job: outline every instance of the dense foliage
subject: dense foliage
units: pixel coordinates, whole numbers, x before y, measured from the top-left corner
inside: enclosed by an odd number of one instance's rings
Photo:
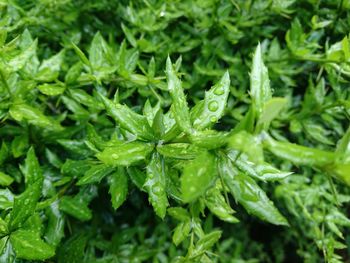
[[[57,262],[61,263],[88,262],[240,262],[348,262],[350,251],[349,212],[350,190],[350,38],[350,2],[346,0],[191,0],[178,1],[146,0],[133,1],[84,0],[0,0],[0,262]]]

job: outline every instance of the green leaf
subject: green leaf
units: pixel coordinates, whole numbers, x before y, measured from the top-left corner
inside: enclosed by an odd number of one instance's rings
[[[252,105],[255,112],[258,117],[262,114],[264,106],[267,101],[271,99],[271,92],[268,71],[266,67],[263,62],[261,48],[260,43],[259,43],[254,53],[252,67],[250,77],[250,94],[252,98]]]
[[[110,58],[110,49],[108,45],[104,39],[103,38],[100,32],[97,32],[94,37],[91,43],[91,45],[89,51],[89,60],[93,68],[96,69],[103,67],[107,67],[110,66],[109,60]]]
[[[7,188],[8,189],[0,189],[0,209],[7,210],[13,207],[14,200],[14,196],[11,191]]]
[[[230,150],[227,155],[230,159],[240,171],[256,179],[264,181],[272,181],[279,180],[283,179],[292,174],[291,172],[283,172],[281,171],[269,164],[264,162],[259,164],[255,164],[250,161],[245,154],[241,154],[240,152],[234,150]]]
[[[222,220],[228,222],[232,223],[236,223],[240,221],[232,215],[235,211],[231,208],[229,204],[227,204],[224,197],[219,190],[214,188],[209,191],[205,197],[205,203],[209,210],[215,215]]]
[[[136,136],[142,139],[147,140],[155,140],[154,134],[147,120],[147,118],[134,112],[125,105],[117,104],[114,103],[105,97],[101,95],[100,96],[104,104],[108,114],[117,122],[118,122],[121,127],[127,130]]]
[[[0,152],[0,166],[5,162],[9,155],[9,150],[7,145],[3,140],[1,145]]]
[[[238,203],[239,203],[250,213],[258,217],[262,220],[278,225],[289,225],[285,218],[281,215],[274,205],[268,198],[266,194],[256,183],[253,179],[246,175],[238,171],[233,165],[231,161],[226,157],[221,157],[219,161],[219,171],[226,185]]]
[[[95,187],[90,186],[88,187],[81,188],[78,194],[74,196],[63,196],[60,200],[59,206],[60,210],[80,220],[81,221],[87,221],[91,219],[92,217],[92,213],[88,206],[88,205],[91,200],[91,199],[95,197],[97,193],[96,191],[97,191]]]
[[[184,222],[181,222],[175,229],[172,238],[173,243],[177,246],[186,239],[189,235],[191,228],[191,222],[192,221],[188,220]]]
[[[181,186],[182,196],[185,202],[189,202],[193,201],[205,193],[205,192],[213,182],[217,175],[216,170],[216,162],[214,156],[207,152],[203,152],[202,154],[198,156],[193,160],[188,162],[183,169],[183,173],[181,177]]]
[[[335,156],[334,153],[322,150],[307,147],[287,142],[280,142],[273,139],[266,134],[265,139],[263,142],[265,147],[271,152],[278,157],[292,162],[298,165],[319,166],[321,167],[326,165],[333,164]]]
[[[168,213],[171,217],[172,217],[180,221],[186,221],[190,219],[190,215],[187,210],[181,207],[172,207],[167,209]]]
[[[210,90],[205,93],[205,97],[203,105],[201,108],[200,112],[195,115],[198,115],[194,117],[193,126],[195,129],[200,130],[210,127],[214,124],[223,116],[227,101],[229,93],[230,81],[230,76],[227,70],[219,82],[213,86]]]
[[[15,263],[16,261],[16,255],[12,245],[8,236],[7,236],[5,237],[4,237],[0,240],[3,247],[3,251],[0,254],[0,262],[9,263]]]
[[[83,63],[88,66],[91,67],[91,64],[89,60],[81,49],[73,43],[71,43],[72,46],[75,52]]]
[[[181,129],[183,131],[187,133],[191,133],[192,127],[191,127],[189,110],[184,92],[181,83],[180,79],[177,77],[176,72],[173,67],[172,62],[168,56],[166,63],[166,73],[168,85],[168,90],[171,96],[173,105],[172,104],[172,109],[176,122]]]
[[[18,55],[10,60],[8,64],[8,65],[12,71],[17,71],[23,68],[30,58],[36,54],[37,45],[38,43],[37,39],[36,39],[24,50]]]
[[[24,192],[18,196],[14,197],[13,209],[10,215],[10,229],[13,230],[17,228],[22,226],[27,219],[35,212],[36,206],[41,194],[42,184],[42,180],[37,180],[26,188]]]
[[[22,171],[24,174],[27,187],[28,186],[33,184],[38,181],[43,183],[44,178],[37,158],[35,153],[34,148],[31,147],[28,151],[27,154],[24,167],[23,166]]]
[[[23,120],[27,121],[31,124],[38,127],[50,130],[60,130],[63,128],[62,127],[58,122],[53,120],[49,117],[45,116],[39,109],[35,108],[24,103],[17,103],[12,105],[9,112],[12,118],[17,121],[19,122]]]
[[[258,121],[257,124],[258,128],[261,125],[262,129],[267,130],[272,120],[278,116],[278,115],[285,106],[288,101],[284,98],[279,98],[275,97],[277,98],[272,98],[267,101],[264,105],[262,111],[262,112]]]
[[[240,131],[242,132],[235,133],[231,136],[228,139],[228,148],[240,151],[244,153],[248,156],[248,159],[257,164],[262,162],[264,161],[264,157],[263,148],[260,140],[258,137],[244,131]]]
[[[24,134],[17,136],[12,140],[11,145],[11,150],[14,157],[17,158],[25,154],[26,151],[29,145],[29,141],[28,134]]]
[[[59,202],[57,201],[53,203],[46,209],[46,214],[48,219],[47,224],[45,231],[44,240],[50,245],[54,247],[55,247],[60,243],[63,238],[65,234],[64,235],[65,220],[63,215],[59,209]]]
[[[0,219],[0,234],[2,237],[8,235],[9,231],[8,229],[8,225],[6,221],[1,218]],[[2,251],[1,247],[0,246],[0,255]]]
[[[63,84],[59,83],[51,84],[46,83],[41,85],[40,85],[37,87],[40,91],[42,93],[45,95],[52,96],[62,95],[66,88]]]
[[[81,185],[95,183],[99,183],[102,179],[113,171],[113,168],[107,165],[103,164],[99,165],[92,166],[86,173],[85,173],[83,177],[78,180],[77,185]]]
[[[151,158],[150,162],[147,166],[147,175],[145,183],[143,187],[145,188],[149,196],[149,200],[153,207],[155,212],[162,220],[165,216],[167,207],[169,205],[167,197],[166,189],[166,185],[165,170],[164,163],[158,153],[154,153]]]
[[[29,260],[44,260],[53,257],[56,251],[49,245],[42,240],[41,239],[39,234],[31,231],[23,230],[18,230],[10,235],[10,240],[17,257],[18,258]]]
[[[199,239],[190,255],[190,258],[194,258],[199,256],[203,254],[208,250],[220,239],[222,232],[223,231],[212,231],[211,233],[207,234]]]
[[[91,219],[92,218],[92,214],[91,210],[87,207],[87,205],[83,200],[76,198],[75,198],[68,196],[63,196],[60,201],[60,210],[82,221],[87,221]]]
[[[153,145],[145,143],[139,142],[131,142],[127,143],[123,143],[115,146],[107,147],[101,152],[95,156],[104,163],[108,165],[117,166],[127,166],[132,165],[139,162],[143,160],[151,153],[153,149]]]
[[[143,186],[145,182],[146,178],[146,174],[142,171],[139,169],[135,167],[127,167],[127,171],[132,182],[141,190],[143,190]]]
[[[12,184],[14,180],[12,177],[0,171],[0,185],[3,186],[8,186]]]
[[[122,23],[121,26],[122,29],[125,35],[125,36],[129,42],[133,47],[137,47],[137,42],[135,38],[130,29],[126,26],[124,25],[126,24]]]
[[[42,82],[50,82],[55,80],[58,78],[62,62],[63,62],[64,56],[64,49],[57,54],[48,59],[44,60],[40,66],[36,75],[35,74],[35,79]]]
[[[127,176],[124,169],[121,168],[117,171],[110,175],[109,179],[109,183],[110,187],[109,188],[109,192],[111,196],[112,205],[114,209],[118,209],[124,202],[126,199],[128,191],[128,181]]]
[[[213,130],[206,130],[204,131],[196,131],[192,133],[189,137],[189,138],[194,145],[200,147],[208,149],[214,149],[219,148],[226,144],[227,143],[227,139],[229,134],[225,132],[220,132]]]
[[[185,143],[171,143],[169,144],[158,145],[157,147],[157,151],[164,156],[169,158],[182,159],[194,159],[197,155],[201,153],[202,149],[191,144]]]

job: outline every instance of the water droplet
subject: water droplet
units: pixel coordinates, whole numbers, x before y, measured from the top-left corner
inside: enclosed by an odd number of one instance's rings
[[[189,188],[190,192],[195,192],[196,190],[197,189],[193,186],[192,186]]]
[[[217,122],[217,118],[215,116],[211,116],[213,117],[210,117],[210,121],[213,123],[216,123]]]
[[[115,153],[110,156],[114,159],[118,159],[119,157],[119,155]]]
[[[223,87],[220,86],[218,87],[214,90],[214,94],[216,95],[220,95],[224,94],[224,90]]]
[[[215,111],[218,109],[218,103],[215,101],[211,101],[213,102],[210,102],[208,106],[209,110],[214,112]]]

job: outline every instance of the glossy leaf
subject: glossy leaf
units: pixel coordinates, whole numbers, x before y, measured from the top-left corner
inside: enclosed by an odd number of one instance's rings
[[[191,132],[190,114],[185,95],[182,87],[180,79],[177,77],[176,72],[173,67],[172,62],[168,56],[166,64],[166,73],[168,85],[168,90],[171,96],[173,104],[173,112],[176,122],[181,129],[183,131],[187,133]]]
[[[210,90],[205,93],[205,97],[203,105],[201,109],[200,113],[196,114],[195,118],[193,122],[193,127],[196,129],[201,130],[209,127],[216,123],[221,118],[224,113],[229,92],[230,82],[230,77],[228,72],[226,72],[218,83],[213,86]]]
[[[55,255],[55,250],[41,239],[38,233],[35,233],[31,231],[22,230],[18,230],[10,235],[10,240],[13,247],[16,253],[16,257],[29,260],[44,260],[50,258]]]
[[[103,164],[99,165],[96,165],[91,167],[77,183],[77,185],[81,185],[95,183],[99,183],[102,179],[113,171],[113,168],[107,165]]]
[[[239,172],[233,165],[230,160],[226,157],[221,157],[219,164],[219,171],[221,174],[226,185],[238,203],[239,203],[250,213],[256,216],[265,221],[278,225],[288,225],[286,220],[279,212],[275,207],[273,203],[269,200],[266,194],[256,183],[253,179]]]
[[[119,165],[124,166],[128,166],[139,162],[143,160],[151,153],[153,149],[152,145],[146,143],[136,142],[132,142],[128,143],[125,143],[118,145],[110,147],[106,147],[103,151],[95,155],[97,158],[107,165],[117,166]]]
[[[108,114],[113,117],[118,124],[123,128],[127,130],[136,136],[146,140],[153,140],[154,136],[153,132],[146,118],[145,117],[134,112],[125,105],[115,104],[106,98],[102,96],[100,96],[106,108]]]
[[[222,220],[228,222],[233,223],[237,223],[239,220],[232,215],[235,211],[227,204],[224,197],[218,189],[213,189],[209,191],[205,197],[205,203],[209,210],[215,215]]]
[[[252,67],[250,77],[250,94],[252,98],[252,103],[255,110],[257,116],[261,115],[265,104],[271,97],[270,80],[269,82],[268,70],[264,64],[262,56],[262,52],[260,42],[255,51],[253,58]]]
[[[148,191],[149,201],[152,205],[155,212],[162,220],[165,216],[167,207],[169,205],[166,190],[166,185],[165,170],[164,163],[158,153],[154,153],[149,164],[147,166],[147,176],[143,187]]]
[[[0,185],[3,186],[7,186],[11,185],[14,180],[12,177],[2,172],[0,172]]]
[[[123,203],[126,199],[128,191],[128,180],[124,169],[118,169],[118,171],[111,174],[109,178],[109,182],[110,186],[109,188],[109,192],[111,196],[112,205],[114,209],[118,209]]]
[[[184,168],[181,178],[181,186],[182,196],[185,202],[189,202],[193,201],[205,193],[205,192],[210,186],[213,182],[217,175],[216,170],[216,162],[214,156],[207,152],[203,152],[202,154],[198,156],[193,160],[188,162]]]

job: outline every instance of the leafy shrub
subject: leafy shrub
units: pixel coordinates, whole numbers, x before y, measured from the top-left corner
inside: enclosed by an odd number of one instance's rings
[[[74,1],[68,0],[46,1],[14,0],[0,2],[0,185],[0,262],[320,262],[345,262],[350,259],[347,245],[350,241],[348,211],[350,176],[350,132],[349,125],[350,103],[349,75],[350,43],[348,35],[350,7],[349,1],[239,0],[158,1]]]

